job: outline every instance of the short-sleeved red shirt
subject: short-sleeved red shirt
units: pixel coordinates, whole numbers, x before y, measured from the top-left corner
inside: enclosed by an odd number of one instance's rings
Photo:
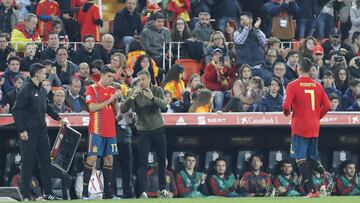
[[[320,119],[327,113],[330,108],[330,102],[321,84],[315,81],[309,77],[300,77],[294,81],[289,83],[286,88],[286,93],[285,100],[283,106],[283,110],[286,115],[290,114],[290,107],[292,110],[292,119],[291,123],[292,135],[295,135],[307,138],[319,137]]]
[[[90,112],[89,133],[94,133],[100,136],[105,137],[116,137],[115,124],[115,113],[112,104],[110,104],[100,110],[95,112]],[[88,86],[86,90],[86,104],[95,103],[101,103],[109,99],[115,92],[114,88],[110,86],[106,87],[102,87],[99,83],[95,83],[95,84]]]

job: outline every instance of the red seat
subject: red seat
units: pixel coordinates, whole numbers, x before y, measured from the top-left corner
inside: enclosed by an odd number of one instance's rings
[[[202,63],[195,61],[197,60],[189,59],[179,59],[175,61],[176,64],[180,64],[182,65],[184,70],[183,75],[183,79],[185,84],[187,84],[188,81],[192,75],[193,74],[195,73],[200,74],[201,64]]]

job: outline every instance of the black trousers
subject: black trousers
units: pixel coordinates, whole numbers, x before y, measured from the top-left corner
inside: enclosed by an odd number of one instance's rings
[[[151,146],[153,145],[157,156],[158,167],[159,185],[160,190],[166,189],[165,172],[166,149],[165,128],[160,128],[153,131],[138,131],[139,138],[138,141],[139,163],[138,175],[139,185],[139,190],[140,194],[147,191],[147,179],[146,172],[147,174],[148,154]]]
[[[46,129],[41,132],[28,132],[28,140],[25,141],[21,140],[20,145],[21,154],[22,158],[21,171],[21,182],[20,187],[22,193],[24,197],[31,197],[30,188],[32,174],[33,164],[37,156],[40,164],[41,177],[42,181],[42,187],[45,194],[47,195],[52,193],[52,188],[50,174],[50,143],[47,134]]]

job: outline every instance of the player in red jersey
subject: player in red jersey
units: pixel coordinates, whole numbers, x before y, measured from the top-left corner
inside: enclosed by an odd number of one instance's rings
[[[103,198],[114,198],[111,188],[112,172],[113,159],[112,155],[116,155],[118,153],[115,128],[115,117],[117,110],[116,100],[121,96],[121,92],[116,92],[114,88],[110,86],[113,80],[115,74],[114,70],[107,66],[103,66],[101,69],[101,78],[99,82],[87,87],[86,92],[86,102],[88,105],[90,114],[89,133],[89,146],[86,160],[84,164],[83,191],[83,199],[89,199],[88,186],[94,164],[96,163],[97,157],[103,157],[104,194]]]
[[[283,104],[283,111],[286,116],[290,116],[290,112],[292,109],[291,134],[291,138],[290,157],[295,158],[300,174],[302,175],[304,183],[308,193],[308,197],[319,197],[319,192],[314,185],[312,181],[312,169],[323,175],[324,169],[319,161],[318,148],[318,141],[320,124],[320,120],[330,110],[330,102],[321,84],[315,81],[308,76],[311,68],[311,60],[307,58],[303,58],[300,63],[299,78],[287,85],[285,100]]]

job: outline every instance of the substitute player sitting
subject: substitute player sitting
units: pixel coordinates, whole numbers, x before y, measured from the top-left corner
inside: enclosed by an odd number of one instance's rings
[[[307,58],[303,58],[300,62],[299,74],[299,78],[294,81],[289,83],[286,89],[286,96],[283,105],[283,111],[286,116],[289,116],[292,109],[291,132],[291,139],[290,156],[295,159],[300,173],[303,179],[305,185],[305,189],[308,193],[307,197],[318,197],[321,195],[314,185],[312,178],[312,174],[311,170],[317,171],[318,173],[323,174],[324,173],[324,169],[319,160],[318,147],[318,141],[320,124],[320,120],[330,110],[330,102],[321,84],[309,77],[309,73],[311,68],[311,60]]]

